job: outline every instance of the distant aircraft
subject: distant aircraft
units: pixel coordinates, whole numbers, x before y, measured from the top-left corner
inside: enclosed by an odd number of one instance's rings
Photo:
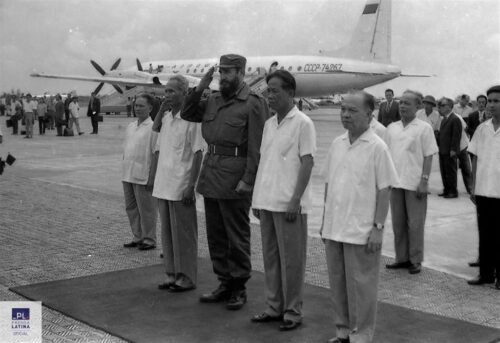
[[[265,75],[276,68],[290,71],[296,78],[297,86],[296,97],[317,97],[345,92],[351,89],[363,89],[402,76],[400,68],[390,63],[391,57],[391,0],[368,0],[360,17],[350,42],[346,47],[334,52],[321,52],[315,56],[294,55],[288,56],[269,56],[247,57],[245,81],[255,90],[261,91],[265,89]],[[95,91],[99,92],[104,83],[111,84],[119,93],[123,93],[122,87],[129,89],[136,86],[152,87],[161,89],[169,78],[176,74],[181,74],[187,77],[191,87],[196,86],[210,67],[217,65],[218,58],[206,59],[149,61],[143,63],[153,68],[153,73],[144,71],[141,63],[137,58],[136,66],[123,70],[116,70],[121,60],[117,59],[108,73],[95,62],[91,61],[92,65],[100,72],[100,77],[61,75],[34,73],[31,77],[39,77],[85,81],[101,82]],[[218,90],[218,80],[216,74],[210,88]],[[156,74],[154,70],[162,71]]]

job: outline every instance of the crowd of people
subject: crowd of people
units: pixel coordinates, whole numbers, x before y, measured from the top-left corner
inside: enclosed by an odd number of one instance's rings
[[[174,293],[194,290],[197,284],[197,224],[195,190],[203,196],[208,244],[213,270],[219,283],[214,291],[200,295],[201,303],[224,303],[228,310],[239,310],[247,303],[246,283],[251,278],[249,209],[260,221],[265,278],[266,308],[251,318],[254,323],[280,322],[279,330],[292,330],[301,325],[304,281],[307,250],[307,221],[311,208],[310,179],[316,153],[316,135],[313,121],[295,106],[296,79],[287,71],[277,70],[267,75],[267,99],[253,92],[244,81],[246,58],[231,54],[220,57],[220,91],[211,93],[205,92],[212,80],[214,67],[205,75],[196,88],[189,90],[187,80],[178,74],[167,82],[165,100],[153,121],[149,116],[154,109],[154,98],[146,94],[139,95],[133,105],[138,120],[130,123],[125,136],[123,167],[123,183],[126,207],[133,237],[124,247],[148,250],[156,248],[156,220],[159,213],[166,280],[157,287]],[[364,91],[353,91],[343,97],[341,108],[341,119],[346,132],[332,141],[322,173],[325,183],[324,215],[320,233],[325,246],[336,334],[329,342],[371,342],[374,334],[380,259],[386,216],[391,208],[396,262],[386,265],[388,269],[406,268],[410,274],[420,274],[424,257],[424,228],[427,211],[428,185],[434,155],[439,154],[444,191],[440,195],[447,199],[457,197],[457,167],[461,167],[467,191],[477,208],[479,235],[479,259],[471,264],[480,266],[479,277],[468,281],[471,285],[493,283],[500,290],[500,223],[494,211],[500,207],[500,86],[495,86],[477,98],[478,111],[468,108],[468,96],[462,96],[457,107],[449,97],[439,99],[410,90],[405,91],[398,102],[389,88],[385,93],[387,101],[382,103],[376,117],[374,96]]]

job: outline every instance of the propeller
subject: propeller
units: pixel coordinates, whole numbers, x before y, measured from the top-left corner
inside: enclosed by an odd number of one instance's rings
[[[106,73],[104,69],[96,62],[92,60],[90,60],[91,63],[94,67],[102,76],[106,75]],[[111,67],[111,71],[116,70],[119,65],[121,61],[121,58],[118,58],[113,64]],[[93,92],[97,95],[104,85],[104,83],[100,83]],[[123,92],[121,88],[115,85],[113,85],[113,86],[118,93],[123,94]]]
[[[139,59],[137,58],[136,57],[136,62],[138,71],[143,71],[142,65]]]

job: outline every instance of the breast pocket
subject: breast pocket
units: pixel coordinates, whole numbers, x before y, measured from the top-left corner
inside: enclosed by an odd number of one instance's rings
[[[243,142],[245,135],[247,125],[247,121],[242,118],[235,117],[237,118],[228,118],[224,121],[224,125],[222,135],[222,140],[229,146],[239,146]]]
[[[215,109],[213,109],[205,114],[203,117],[201,129],[203,138],[208,142],[212,142],[213,144],[213,135],[215,131],[215,122],[216,114]]]

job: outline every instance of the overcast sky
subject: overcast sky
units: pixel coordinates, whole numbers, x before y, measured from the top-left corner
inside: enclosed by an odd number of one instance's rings
[[[135,65],[136,56],[143,61],[191,58],[217,57],[224,53],[235,52],[248,56],[269,55],[314,54],[319,50],[333,50],[347,43],[366,1],[319,0],[287,1],[224,0],[212,1],[144,1],[114,0],[104,1],[48,0],[36,1],[0,0],[0,91],[9,91],[13,88],[38,94],[45,92],[64,92],[74,89],[82,94],[89,93],[98,84],[32,78],[28,76],[32,71],[63,74],[98,75],[88,60],[93,59],[107,70],[118,57],[122,58],[121,68]],[[367,89],[377,95],[383,95],[384,88],[393,87],[397,95],[407,88],[417,89],[426,94],[454,96],[464,92],[475,96],[494,84],[500,84],[500,0],[453,0],[394,0],[392,6],[392,63],[401,67],[404,73],[437,74],[434,78],[416,79],[401,78]]]

